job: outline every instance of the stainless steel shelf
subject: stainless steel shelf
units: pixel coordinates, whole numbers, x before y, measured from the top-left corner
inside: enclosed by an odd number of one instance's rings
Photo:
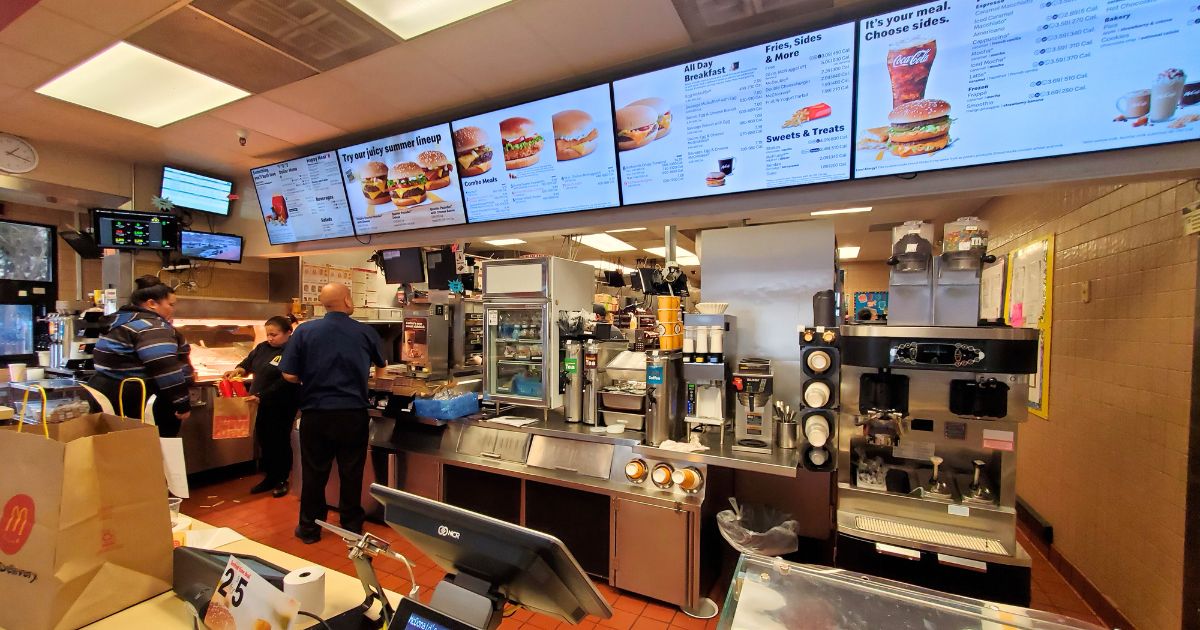
[[[534,366],[542,366],[543,362],[539,360],[504,359],[499,359],[495,362],[501,364],[510,364]]]

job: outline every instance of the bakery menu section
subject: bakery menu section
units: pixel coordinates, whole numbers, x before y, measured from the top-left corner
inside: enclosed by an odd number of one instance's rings
[[[348,206],[335,152],[331,151],[255,169],[251,172],[270,243],[276,245],[349,236],[353,235]]]
[[[858,84],[855,177],[867,177],[1163,143],[1200,138],[1200,3],[1188,0],[943,0],[864,19],[859,24]]]
[[[355,231],[361,235],[466,223],[465,216],[453,155],[450,126],[444,124],[420,130],[393,136],[339,150],[338,155]]]
[[[453,122],[454,161],[462,181],[463,195],[469,222],[480,222],[617,206],[620,200],[617,183],[613,139],[608,130],[612,128],[612,107],[607,84],[605,84]]]
[[[850,171],[854,26],[846,24],[760,45],[614,82],[615,128],[625,203],[638,203],[847,179]]]

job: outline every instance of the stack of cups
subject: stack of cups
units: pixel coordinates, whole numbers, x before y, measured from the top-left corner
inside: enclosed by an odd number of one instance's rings
[[[657,301],[657,328],[659,335],[659,349],[666,351],[677,351],[682,349],[683,343],[683,327],[681,313],[681,299],[677,296],[658,296]]]

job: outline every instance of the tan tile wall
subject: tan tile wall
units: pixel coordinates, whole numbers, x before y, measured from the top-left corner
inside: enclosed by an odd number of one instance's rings
[[[991,222],[992,250],[1000,254],[1050,233],[1056,234],[1049,420],[1033,416],[1021,427],[1017,493],[1054,526],[1056,547],[1138,628],[1180,628],[1193,320],[1196,295],[1197,236],[1183,236],[1179,208],[1199,197],[1193,181],[1172,180],[1054,190],[1050,192],[997,198],[979,213]],[[1082,285],[1090,280],[1090,302],[1082,302]]]

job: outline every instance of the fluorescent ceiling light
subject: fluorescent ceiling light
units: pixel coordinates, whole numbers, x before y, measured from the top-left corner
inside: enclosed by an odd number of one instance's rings
[[[41,94],[157,128],[248,96],[248,92],[123,42],[114,45],[35,90]]]
[[[606,253],[626,251],[636,251],[635,247],[617,238],[604,233],[576,236],[574,239],[582,244]]]
[[[854,208],[850,208],[831,210],[814,211],[810,212],[810,216],[818,216],[843,214],[862,213],[871,211],[873,207],[856,207]]]
[[[631,228],[624,228],[620,229],[606,230],[606,233],[618,233],[631,232],[644,231],[648,228],[642,227],[635,227]]]
[[[484,240],[485,243],[495,246],[506,246],[523,244],[527,242],[518,238],[506,238],[508,239]]]
[[[348,0],[350,4],[400,37],[407,40],[501,5],[506,3],[510,0]]]
[[[620,271],[623,273],[631,273],[635,271],[634,269],[608,261],[598,260],[586,260],[581,262],[605,271]]]
[[[857,246],[845,246],[838,248],[838,258],[842,260],[854,259],[858,257],[861,248]]]
[[[700,265],[700,260],[698,256],[682,247],[676,246],[675,254],[677,263],[682,266],[696,266]],[[666,247],[661,247],[647,248],[643,250],[656,256],[665,257]]]

